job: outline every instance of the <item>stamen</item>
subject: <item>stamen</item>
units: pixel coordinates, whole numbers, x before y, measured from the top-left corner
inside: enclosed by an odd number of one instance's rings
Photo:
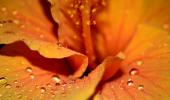
[[[86,54],[89,58],[89,65],[94,68],[95,66],[95,62],[96,58],[94,57],[96,57],[94,53],[94,51],[92,39],[91,35],[90,22],[91,24],[90,15],[90,4],[87,2],[82,2],[82,4],[80,8],[82,15],[82,24],[83,22],[82,26],[83,30],[82,28],[83,33],[82,33],[84,40],[84,45],[86,49]],[[83,10],[82,8],[83,6]]]

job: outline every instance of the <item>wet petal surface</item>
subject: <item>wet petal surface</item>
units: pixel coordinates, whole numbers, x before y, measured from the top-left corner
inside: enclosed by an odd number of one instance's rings
[[[15,56],[17,57],[3,56],[1,54],[0,59],[1,60],[0,67],[0,72],[1,70],[0,77],[0,98],[3,100],[13,99],[14,100],[23,100],[28,99],[45,100],[49,99],[60,100],[85,100],[91,96],[94,91],[96,86],[101,79],[104,72],[104,64],[99,66],[99,67],[89,74],[88,76],[81,79],[69,78],[61,74],[57,73],[53,73],[53,72],[41,69],[34,65],[27,59],[23,57]],[[8,63],[4,62],[8,61]]]
[[[169,33],[156,27],[153,27],[149,25],[140,25],[136,34],[132,40],[130,44],[124,53],[126,55],[126,59],[122,62],[122,66],[120,69],[121,75],[120,72],[118,77],[114,77],[111,82],[106,83],[99,94],[95,96],[95,100],[110,100],[111,97],[114,100],[124,100],[126,97],[126,100],[140,100],[147,99],[145,100],[160,99],[165,99],[165,100],[170,98],[169,86],[170,78],[169,79],[170,73],[169,75],[170,67],[170,37]]]

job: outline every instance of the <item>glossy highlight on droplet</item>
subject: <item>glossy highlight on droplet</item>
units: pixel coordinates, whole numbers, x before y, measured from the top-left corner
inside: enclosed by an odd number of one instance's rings
[[[138,75],[139,74],[139,70],[136,68],[132,68],[129,72],[130,75]]]
[[[26,70],[26,72],[32,73],[32,68],[30,67],[28,67],[24,70]]]
[[[5,88],[10,89],[11,87],[11,85],[10,84],[6,84],[5,87]]]
[[[143,61],[140,60],[135,63],[139,66],[141,66],[143,63]]]
[[[134,83],[132,79],[130,79],[127,81],[127,85],[130,86],[134,86]]]
[[[58,75],[54,75],[53,74],[52,79],[55,83],[60,83],[61,81],[60,77]]]
[[[0,80],[0,85],[6,84],[7,83],[7,79],[5,77],[1,77]]]
[[[142,91],[143,89],[144,91],[144,86],[143,85],[139,85],[138,88],[138,90]]]
[[[40,90],[41,93],[45,93],[46,92],[46,88],[45,87],[41,87]]]

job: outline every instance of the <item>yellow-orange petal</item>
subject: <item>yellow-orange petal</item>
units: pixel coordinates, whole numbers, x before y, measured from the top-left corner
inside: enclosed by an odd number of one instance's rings
[[[84,49],[82,37],[82,33],[81,24],[82,24],[81,20],[81,14],[79,10],[80,5],[81,1],[75,0],[49,0],[51,4],[51,12],[55,21],[59,24],[59,28],[58,33],[60,43],[61,42],[70,48],[83,53],[84,51]]]
[[[62,75],[62,74],[55,73],[50,71],[39,68],[33,64],[29,60],[24,57],[20,56],[10,57],[12,56],[4,56],[0,55],[0,98],[3,100],[13,99],[14,100],[20,100],[18,99],[25,100],[31,99],[40,100],[47,100],[51,99],[58,100],[87,100],[94,92],[97,85],[101,79],[104,72],[104,67],[105,66],[101,65],[89,74],[88,76],[81,79],[70,78]]]
[[[88,61],[87,57],[79,53],[78,53],[56,44],[55,43],[47,42],[33,38],[23,34],[17,33],[7,33],[5,34],[1,34],[0,37],[0,44],[8,44],[13,43],[19,41],[24,42],[31,50],[36,51],[41,55],[46,58],[64,59],[68,58],[68,61],[71,61],[70,65],[68,67],[72,68],[74,71],[73,76],[76,77],[80,77],[85,71],[87,67]],[[12,48],[17,50],[19,51],[23,50],[18,48]],[[24,50],[23,53],[23,54],[28,55]],[[7,52],[11,50],[9,49],[7,49]],[[6,52],[5,49],[4,52]],[[14,53],[15,55],[15,52]],[[73,63],[75,64],[72,64]]]
[[[96,22],[97,30],[99,30],[99,34],[97,40],[96,39],[97,50],[101,59],[104,59],[106,56],[111,55],[115,55],[119,52],[124,50],[130,42],[134,35],[135,35],[138,25],[145,23],[146,24],[151,24],[157,27],[159,27],[168,31],[169,31],[170,21],[170,12],[169,8],[170,2],[166,0],[136,0],[138,1],[132,0],[104,0],[105,2],[105,7],[103,7],[102,11],[98,13],[97,17],[95,18]]]
[[[126,57],[122,64],[122,66],[120,69],[122,74],[120,74],[112,79],[112,81],[105,84],[100,92],[95,96],[95,100],[110,100],[111,97],[114,100],[145,100],[143,99],[150,100],[156,99],[161,100],[166,100],[170,99],[170,91],[169,93],[170,85],[169,87],[170,79],[170,48],[170,35],[167,31],[162,30],[158,27],[154,27],[151,25],[140,25],[138,28],[137,32],[125,51],[124,54]]]
[[[53,22],[52,18],[50,15],[50,7],[48,6],[48,2],[44,0],[16,0],[15,2],[11,2],[11,0],[1,0],[0,3],[0,34],[7,33],[14,33],[19,32],[45,41],[56,42],[57,42],[57,27],[54,26],[52,22]],[[55,27],[55,31],[54,29]]]

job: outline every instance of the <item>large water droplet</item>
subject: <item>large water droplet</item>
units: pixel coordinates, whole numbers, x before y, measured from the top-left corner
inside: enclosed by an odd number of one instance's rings
[[[45,87],[41,87],[40,90],[41,93],[45,93],[46,92],[46,88]]]
[[[30,67],[28,67],[24,70],[26,70],[26,72],[32,73],[32,68]]]
[[[138,69],[134,68],[132,68],[129,72],[130,75],[135,75],[139,74],[139,73]]]
[[[61,81],[58,75],[53,75],[52,78],[55,83],[60,83]]]
[[[5,88],[10,89],[11,87],[11,85],[10,84],[6,84],[5,87]]]
[[[30,74],[30,78],[33,79],[35,78],[34,74]]]
[[[5,77],[1,77],[0,80],[0,85],[5,84],[7,83],[7,79]]]
[[[144,89],[144,86],[143,85],[139,85],[138,87],[138,91],[139,89],[140,91]]]
[[[127,82],[128,87],[129,86],[133,86],[134,85],[134,81],[133,83],[132,79],[129,79]]]

